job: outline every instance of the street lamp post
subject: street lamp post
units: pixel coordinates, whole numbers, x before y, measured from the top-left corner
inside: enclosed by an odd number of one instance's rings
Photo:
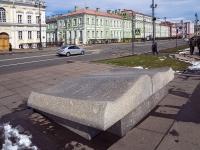
[[[152,48],[156,45],[155,44],[155,20],[156,22],[155,13],[155,8],[157,8],[157,4],[154,4],[154,0],[152,0],[152,5],[149,7],[152,8],[152,14],[153,28],[153,35]],[[152,49],[152,50],[153,50],[154,49]]]
[[[38,48],[40,50],[44,49],[42,47],[42,40],[41,27],[42,27],[41,22],[41,7],[44,8],[45,8],[44,4],[40,1],[36,1],[38,2],[35,2],[35,7],[39,7],[39,26],[40,38],[40,42]]]
[[[143,27],[144,39],[144,43],[146,41],[145,34],[145,24],[146,20],[143,15]]]

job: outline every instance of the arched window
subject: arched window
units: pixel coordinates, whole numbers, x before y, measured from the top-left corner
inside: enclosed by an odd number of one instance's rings
[[[6,12],[4,8],[0,7],[0,22],[6,22]]]

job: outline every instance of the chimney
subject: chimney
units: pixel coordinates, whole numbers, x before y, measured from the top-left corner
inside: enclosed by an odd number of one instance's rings
[[[96,8],[96,11],[100,11],[100,8]]]
[[[86,9],[89,9],[89,7],[86,7]]]
[[[75,6],[74,9],[75,13],[78,9],[78,6]]]
[[[118,14],[121,14],[121,12],[119,8],[118,10]]]
[[[118,14],[118,10],[115,10],[115,14]]]
[[[111,11],[112,10],[107,10],[107,14],[108,12],[110,15]]]
[[[112,14],[115,14],[115,11],[112,11]]]

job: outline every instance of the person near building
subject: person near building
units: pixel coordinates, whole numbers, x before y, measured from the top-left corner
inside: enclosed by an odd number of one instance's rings
[[[198,37],[196,43],[197,43],[197,47],[199,51],[199,57],[200,55],[200,37]]]
[[[190,50],[190,54],[193,55],[195,45],[195,41],[194,37],[192,37],[189,42]]]
[[[12,45],[13,44],[9,43],[9,51],[12,51]]]

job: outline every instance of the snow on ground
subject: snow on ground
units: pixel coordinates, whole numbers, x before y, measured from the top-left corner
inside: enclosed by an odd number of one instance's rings
[[[145,69],[141,66],[136,66],[138,67],[134,67],[132,68],[141,69]]]
[[[33,137],[31,135],[27,136],[29,135],[25,135],[20,133],[23,132],[23,128],[19,126],[15,127],[17,128],[12,128],[12,126],[7,123],[2,126],[0,126],[0,130],[4,131],[3,132],[3,136],[2,137],[4,138],[4,142],[2,146],[2,150],[22,150],[26,149],[33,150],[37,150],[39,149],[35,146],[32,146],[32,143],[30,139]]]
[[[160,61],[163,61],[167,58],[164,56],[160,57],[159,58]]]
[[[200,62],[196,61],[192,61],[194,62],[189,62],[193,65],[191,66],[189,66],[188,69],[193,70],[200,70]]]

